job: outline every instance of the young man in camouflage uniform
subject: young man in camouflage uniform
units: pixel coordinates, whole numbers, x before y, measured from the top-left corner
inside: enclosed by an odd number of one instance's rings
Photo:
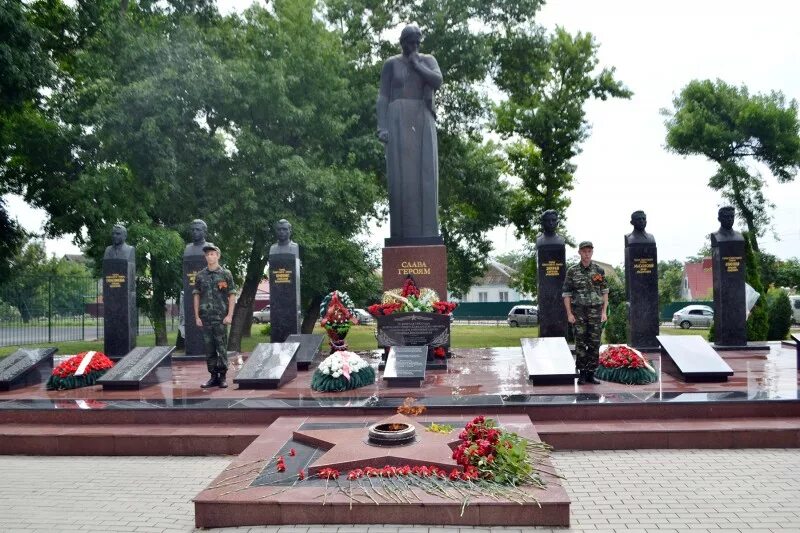
[[[594,376],[599,360],[599,349],[603,323],[607,320],[608,293],[609,291],[604,270],[591,260],[593,253],[593,244],[589,241],[584,241],[579,244],[580,263],[569,268],[566,274],[562,292],[568,322],[574,325],[575,336],[576,366],[579,372],[578,384],[597,384],[601,383]]]
[[[200,387],[205,388],[216,386],[227,388],[226,376],[228,367],[227,346],[227,325],[231,323],[235,301],[236,289],[231,273],[219,265],[220,249],[212,243],[205,243],[203,250],[208,266],[196,274],[193,293],[195,319],[197,326],[202,328],[206,351],[206,362],[211,378]]]

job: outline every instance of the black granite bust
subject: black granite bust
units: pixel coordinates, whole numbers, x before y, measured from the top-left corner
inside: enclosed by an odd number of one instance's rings
[[[277,242],[271,245],[269,253],[270,255],[279,254],[290,254],[299,256],[299,246],[295,242],[291,240],[292,230],[291,224],[286,219],[280,219],[275,226],[275,231]]]
[[[207,232],[207,225],[202,219],[194,219],[190,226],[190,231],[191,243],[187,244],[184,253],[184,257],[198,255],[204,257],[204,253],[203,248],[206,244]]]
[[[536,243],[536,247],[554,245],[565,246],[565,238],[555,233],[559,223],[559,214],[554,210],[547,210],[541,215],[540,222],[544,233],[537,237]]]
[[[378,138],[386,146],[387,180],[388,184],[391,237],[386,245],[409,245],[442,244],[438,223],[438,146],[433,98],[434,93],[444,82],[437,61],[433,56],[419,53],[421,30],[415,25],[408,25],[402,31],[400,39],[402,54],[390,57],[383,65],[377,102]]]
[[[127,229],[123,226],[118,224],[113,227],[111,237],[112,245],[107,247],[104,254],[103,259],[114,259],[133,260],[135,256],[135,248],[126,243],[127,235]]]
[[[710,234],[712,246],[719,242],[743,242],[744,238],[741,233],[733,229],[735,217],[735,209],[729,205],[718,209],[718,220],[720,223],[720,227],[718,231]]]
[[[630,222],[634,229],[630,234],[625,235],[625,242],[626,246],[632,244],[655,244],[655,239],[653,235],[645,231],[647,223],[646,213],[640,210],[632,212]]]

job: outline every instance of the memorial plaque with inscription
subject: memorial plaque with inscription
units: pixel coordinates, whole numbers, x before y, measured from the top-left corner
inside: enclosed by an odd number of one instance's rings
[[[158,346],[154,347],[137,347],[120,360],[100,378],[97,380],[97,384],[102,385],[104,390],[136,389],[157,383],[171,380],[172,374],[171,370],[172,354],[175,348],[171,346]]]
[[[54,347],[34,349],[19,349],[12,354],[0,360],[0,391],[8,391],[12,389],[45,382],[53,372],[53,356],[58,350]]]
[[[662,371],[687,382],[723,382],[728,380],[734,373],[732,369],[701,335],[660,335],[656,338],[661,346],[661,367]]]
[[[425,378],[425,374],[428,350],[428,346],[395,346],[390,349],[383,375],[383,379],[385,380],[388,387],[420,387],[422,382]]]
[[[733,240],[712,243],[712,266],[714,301],[714,316],[715,344],[719,346],[745,346],[747,342],[745,278],[745,249],[743,240]]]
[[[433,348],[442,347],[449,352],[450,338],[450,316],[436,313],[395,313],[390,315],[376,317],[378,347],[385,348],[396,346],[429,346],[428,363],[428,369],[447,369],[447,360],[433,357]],[[380,368],[385,364],[381,363]]]
[[[576,376],[576,367],[575,360],[564,337],[556,337],[552,338],[524,338],[520,339],[528,376],[534,385],[573,384]]]
[[[276,343],[285,342],[289,335],[300,334],[300,281],[299,277],[300,269],[300,263],[297,255],[285,253],[278,253],[269,255],[270,316],[271,328],[271,342]]]
[[[293,334],[288,337],[286,343],[300,343],[300,347],[297,351],[296,358],[298,370],[308,370],[310,365],[319,352],[324,338],[323,334]]]
[[[655,337],[659,334],[659,312],[657,250],[655,243],[630,243],[625,248],[625,267],[626,291],[629,304],[628,309],[628,340],[631,345],[639,349],[658,349],[659,345]]]
[[[239,389],[276,389],[295,378],[297,374],[296,354],[301,344],[297,342],[287,342],[283,343],[261,343],[257,345],[233,381],[237,384]]]
[[[565,246],[561,244],[537,246],[537,277],[539,337],[565,337],[567,333],[567,325],[566,312],[563,301],[562,294],[563,285],[566,273],[565,258]]]
[[[207,266],[207,262],[203,255],[185,255],[183,259],[183,301],[185,325],[185,355],[201,355],[205,354],[205,349],[202,328],[198,327],[195,322],[193,290],[194,290],[195,277],[198,272]]]
[[[104,352],[108,357],[117,358],[124,356],[136,346],[137,322],[136,291],[135,262],[122,259],[103,259],[103,281],[104,337]]]

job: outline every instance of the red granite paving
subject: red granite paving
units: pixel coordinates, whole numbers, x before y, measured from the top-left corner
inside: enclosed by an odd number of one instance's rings
[[[374,394],[381,397],[456,397],[497,394],[570,394],[578,392],[609,394],[624,392],[646,395],[670,392],[704,392],[745,391],[754,394],[773,391],[796,392],[798,380],[795,349],[775,342],[768,351],[727,351],[719,353],[734,370],[734,376],[724,383],[685,383],[663,372],[659,383],[634,386],[605,382],[600,385],[532,385],[528,379],[520,348],[457,349],[446,370],[428,371],[422,388],[386,388],[379,371],[375,385],[341,393],[320,393],[310,390],[310,381],[313,371],[301,371],[296,379],[277,390],[239,390],[232,382],[241,363],[234,361],[228,375],[229,388],[204,390],[198,386],[208,378],[204,361],[181,361],[179,356],[173,358],[172,381],[149,386],[139,390],[105,391],[99,386],[63,391],[46,391],[43,384],[30,386],[7,392],[0,392],[0,399],[141,399],[240,398],[303,398],[368,396]],[[661,356],[654,354],[650,357],[658,364]]]
[[[203,528],[271,524],[341,524],[408,523],[411,515],[415,524],[452,525],[536,525],[569,526],[569,498],[558,477],[546,472],[557,473],[549,459],[542,464],[542,476],[547,484],[545,489],[520,487],[535,497],[540,504],[499,501],[489,497],[472,499],[462,514],[462,503],[415,490],[418,497],[407,502],[381,501],[380,505],[351,503],[347,495],[336,490],[334,482],[330,482],[329,487],[297,485],[281,492],[282,488],[273,486],[249,486],[265,466],[304,422],[353,422],[353,417],[282,417],[260,436],[194,500],[196,525]],[[520,415],[493,415],[505,427],[530,439],[539,440],[528,418]],[[447,422],[458,421],[462,426],[475,414],[447,415]],[[441,417],[422,416],[415,419],[421,422],[443,422]],[[295,467],[290,458],[286,458],[287,470]],[[381,418],[373,417],[364,420],[372,424]],[[384,465],[377,463],[371,466],[380,467]]]

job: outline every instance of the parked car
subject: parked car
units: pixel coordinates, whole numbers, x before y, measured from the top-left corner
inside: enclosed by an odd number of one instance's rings
[[[373,317],[365,310],[360,308],[355,308],[354,313],[358,321],[358,324],[363,324],[361,325],[369,324],[373,321]]]
[[[800,295],[793,295],[789,296],[793,314],[793,322],[796,324],[800,324]]]
[[[675,326],[679,326],[683,329],[688,329],[692,327],[710,327],[713,321],[714,315],[713,309],[708,306],[702,305],[689,305],[674,313],[672,321]]]
[[[253,323],[266,323],[270,322],[270,307],[268,306],[261,310],[253,312]]]
[[[538,307],[531,305],[517,305],[510,310],[507,317],[507,321],[510,327],[526,326],[530,326],[538,324]]]

